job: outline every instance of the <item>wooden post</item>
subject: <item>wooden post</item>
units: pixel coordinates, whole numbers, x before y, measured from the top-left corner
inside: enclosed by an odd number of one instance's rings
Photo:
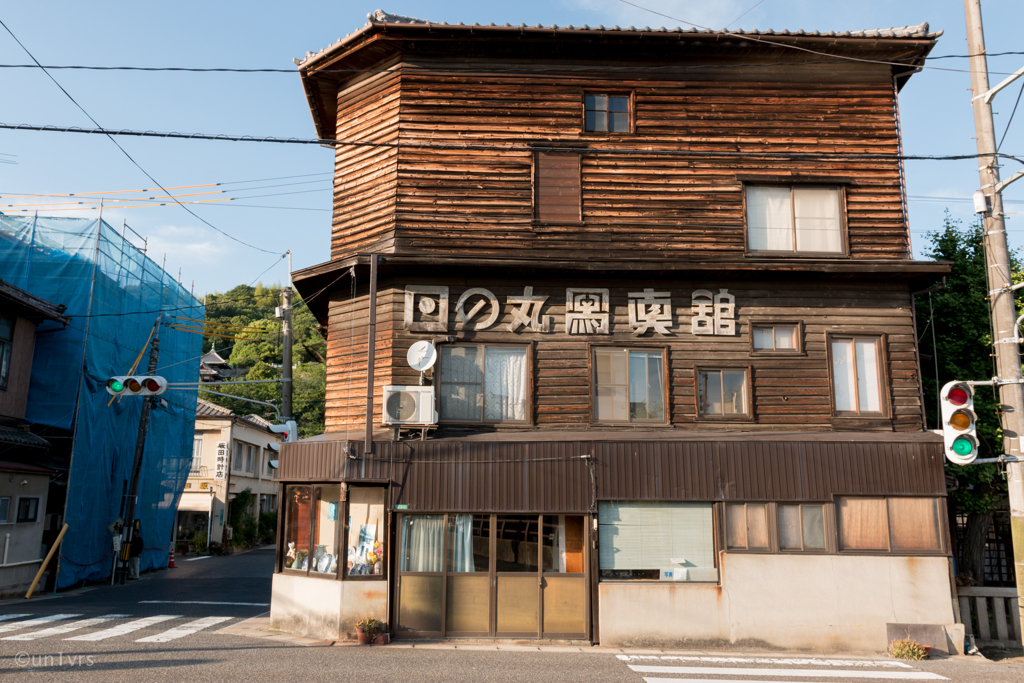
[[[66,522],[63,527],[39,569],[26,594],[24,599],[29,599],[32,595],[45,569],[60,545],[65,534],[69,527]]]

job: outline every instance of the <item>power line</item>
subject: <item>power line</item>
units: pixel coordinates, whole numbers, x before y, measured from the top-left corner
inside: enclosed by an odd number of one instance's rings
[[[1024,83],[1023,83],[1019,93],[1003,134],[996,148],[997,152],[1001,148],[1002,144],[1005,140],[1016,111],[1021,100],[1021,97],[1024,92]]]
[[[30,58],[47,76],[95,126],[100,127],[100,125],[75,99],[42,65],[6,24],[0,19],[0,24],[12,37]],[[238,239],[210,223],[196,214],[190,209],[175,200],[183,208],[194,217],[213,229],[227,237],[245,246],[267,253],[277,253],[260,248]],[[130,155],[111,135],[106,135],[129,160],[134,165],[148,178],[169,196],[171,196],[169,192]]]
[[[116,198],[110,198],[110,195],[123,194],[133,194],[156,191],[157,188],[143,189],[70,193],[42,194],[12,193],[5,195],[0,195],[0,199],[54,198],[67,197],[90,197],[98,199],[104,198],[108,201],[128,201],[128,199]],[[231,192],[241,192],[245,191],[325,182],[330,179],[307,181],[223,190],[217,191],[222,193]],[[189,189],[195,189],[259,181],[237,181],[232,183],[214,183],[169,187],[168,190]],[[332,175],[329,172],[308,175]],[[150,197],[142,199],[153,199],[156,197]],[[181,197],[190,195],[177,195]]]
[[[578,147],[564,148],[553,142],[549,146],[499,145],[453,143],[356,141],[350,140],[261,137],[214,134],[141,131],[137,130],[44,126],[28,124],[0,124],[0,129],[70,133],[114,135],[176,139],[308,145],[325,145],[358,147],[416,149],[450,151],[530,152],[581,152]],[[937,161],[975,159],[986,155],[972,154],[950,155],[908,155],[877,153],[823,153],[687,150],[659,150],[632,148],[611,148],[589,151],[593,154],[711,158],[722,157],[760,158],[820,161],[924,160]],[[998,157],[1012,159],[1024,164],[1017,156],[999,153]]]

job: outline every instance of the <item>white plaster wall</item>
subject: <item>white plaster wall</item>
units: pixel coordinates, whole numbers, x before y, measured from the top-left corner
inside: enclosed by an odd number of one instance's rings
[[[308,637],[329,640],[342,640],[354,638],[355,623],[363,618],[371,617],[387,622],[387,581],[340,581],[305,577],[279,573],[274,575],[272,583],[271,628]]]
[[[842,555],[766,555],[722,553],[721,557],[721,586],[669,582],[601,583],[599,589],[600,638],[602,645],[626,647],[683,647],[737,645],[828,651],[883,651],[886,647],[886,623],[954,624],[947,557],[846,556]]]

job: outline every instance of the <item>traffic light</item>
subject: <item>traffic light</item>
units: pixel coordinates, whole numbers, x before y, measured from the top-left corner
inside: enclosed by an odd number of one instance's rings
[[[953,463],[961,465],[969,464],[977,458],[978,450],[978,441],[976,427],[977,418],[973,408],[974,391],[970,385],[961,381],[952,381],[942,387],[940,398],[942,425],[946,457]]]
[[[106,391],[113,396],[146,396],[163,394],[167,389],[167,382],[165,378],[156,376],[117,376],[109,379],[106,383]]]
[[[280,434],[284,437],[284,442],[294,442],[298,440],[297,425],[295,421],[290,420],[282,424],[274,424],[269,427],[272,432]],[[272,443],[270,446],[272,450],[279,451],[278,444]]]

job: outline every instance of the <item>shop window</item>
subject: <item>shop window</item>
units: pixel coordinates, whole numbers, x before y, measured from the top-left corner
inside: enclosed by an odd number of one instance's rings
[[[400,572],[442,572],[443,550],[444,515],[404,515],[402,519]]]
[[[14,331],[16,319],[10,316],[0,316],[0,389],[6,389],[10,370]]]
[[[593,351],[595,420],[611,422],[666,422],[666,398],[664,372],[664,351],[622,349],[595,347]]]
[[[9,519],[10,497],[0,497],[0,523],[8,523]]]
[[[823,505],[790,504],[778,504],[778,532],[780,549],[784,551],[826,551],[825,523],[824,518],[825,514]]]
[[[337,545],[343,512],[341,498],[341,487],[337,485],[314,486],[314,496],[311,515],[312,519],[312,548],[309,569],[310,574],[324,574],[336,576],[338,572],[339,555]]]
[[[834,407],[837,415],[851,415],[884,416],[881,350],[881,339],[877,337],[830,337],[830,345]]]
[[[771,547],[768,522],[767,503],[731,503],[726,505],[726,544],[728,549],[751,550],[759,550],[768,551]]]
[[[385,563],[386,521],[385,512],[385,491],[384,487],[351,486],[348,491],[348,536],[346,553],[347,557],[345,573],[349,578],[369,578],[382,579],[386,578]]]
[[[705,418],[745,418],[750,416],[748,396],[748,371],[744,369],[697,369],[697,395],[699,416]]]
[[[938,498],[889,497],[841,497],[836,500],[840,550],[920,552],[942,552],[941,531]]]
[[[752,325],[751,334],[752,351],[756,353],[776,352],[780,353],[797,353],[801,352],[800,325],[793,323],[763,323]]]
[[[602,580],[620,580],[653,579],[700,581],[717,581],[712,503],[703,503],[645,502],[599,502],[599,554],[600,576]]]
[[[312,487],[308,486],[293,486],[286,486],[285,499],[285,514],[283,540],[285,553],[284,568],[296,570],[307,571],[310,546]]]
[[[36,522],[38,518],[38,513],[39,497],[22,497],[18,499],[17,520],[18,523],[25,523]]]
[[[440,417],[441,421],[494,423],[507,422],[527,422],[527,398],[529,387],[529,354],[524,346],[465,345],[442,345],[440,377]]]
[[[584,99],[584,131],[589,132],[620,132],[627,133],[631,131],[630,95],[585,94]]]
[[[747,245],[750,252],[843,254],[845,250],[843,237],[842,192],[839,187],[785,187],[747,186],[746,191]]]

